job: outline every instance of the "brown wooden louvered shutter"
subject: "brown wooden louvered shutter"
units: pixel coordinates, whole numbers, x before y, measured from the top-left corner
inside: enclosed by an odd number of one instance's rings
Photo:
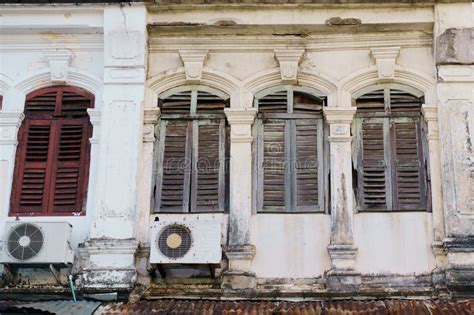
[[[421,130],[419,118],[394,118],[392,122],[392,131],[395,147],[392,151],[394,155],[394,179],[393,184],[394,198],[394,209],[405,210],[419,210],[426,209],[425,172],[422,155]]]
[[[48,88],[34,92],[28,96],[25,106],[25,119],[20,130],[19,144],[17,152],[15,175],[11,203],[11,213],[28,215],[43,214],[65,215],[82,212],[87,189],[90,148],[89,140],[92,130],[87,113],[87,108],[92,106],[93,96],[80,89],[69,87],[58,88]]]
[[[358,113],[358,160],[358,201],[360,210],[426,210],[426,180],[421,128],[420,124],[421,118],[420,114],[421,100],[411,94],[398,90],[391,90],[387,89],[369,93],[357,99]]]
[[[159,178],[156,189],[156,209],[165,212],[187,212],[189,207],[189,198],[191,174],[192,131],[192,122],[185,120],[162,120],[160,128],[159,152],[160,156],[157,163],[160,167]]]
[[[226,123],[224,112],[226,101],[221,97],[205,91],[192,90],[172,94],[160,100],[161,113],[160,132],[157,150],[158,154],[158,168],[155,191],[155,211],[168,212],[210,212],[225,211],[227,197],[226,150],[230,149],[226,146],[228,129]]]
[[[364,210],[387,210],[387,197],[390,191],[387,192],[387,181],[391,177],[387,177],[388,171],[385,158],[384,125],[384,118],[364,118],[359,120],[358,135],[360,140],[359,157],[360,164],[358,168],[359,175],[358,178],[359,195],[358,193],[359,203]]]
[[[295,121],[294,132],[295,153],[293,154],[296,158],[295,165],[296,169],[295,174],[296,188],[294,191],[294,206],[297,211],[302,211],[313,210],[319,207],[320,195],[319,187],[322,187],[322,176],[320,176],[321,168],[322,154],[321,150],[322,146],[322,125],[320,120],[314,119],[299,119]]]
[[[215,120],[201,120],[194,122],[195,125],[193,135],[193,167],[191,191],[191,212],[207,212],[224,211],[225,201],[225,159],[225,119],[217,119]]]
[[[280,91],[266,95],[257,100],[259,111],[259,118],[257,122],[258,144],[258,184],[259,196],[257,202],[257,207],[260,211],[283,212],[297,211],[296,212],[321,210],[320,204],[324,192],[319,189],[323,186],[322,167],[322,124],[321,113],[323,100],[305,93],[295,92],[292,88],[288,90]]]
[[[286,148],[288,144],[285,138],[287,128],[285,120],[277,119],[262,119],[260,127],[260,149],[259,160],[261,161],[260,172],[262,172],[260,189],[263,189],[260,203],[261,210],[278,211],[285,211],[287,206],[288,198],[286,197],[290,190],[289,184],[286,181],[288,170],[286,161],[290,154]]]

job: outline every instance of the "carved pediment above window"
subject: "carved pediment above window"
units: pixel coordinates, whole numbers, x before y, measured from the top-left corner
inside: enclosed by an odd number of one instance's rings
[[[189,83],[198,83],[201,79],[203,67],[208,54],[208,50],[180,50],[179,53],[184,65],[186,77],[186,81]]]
[[[49,65],[51,74],[51,81],[57,83],[63,83],[67,81],[67,74],[70,63],[72,59],[72,51],[65,49],[56,49],[54,50],[49,50],[44,53],[46,59]]]
[[[371,55],[375,61],[377,67],[379,79],[385,81],[389,81],[394,79],[396,61],[399,55],[400,47],[378,47],[374,48],[371,48]]]
[[[297,81],[298,67],[303,55],[304,51],[303,49],[279,49],[274,51],[275,57],[279,63],[280,67],[281,75],[281,80],[286,83],[291,84],[295,84]]]

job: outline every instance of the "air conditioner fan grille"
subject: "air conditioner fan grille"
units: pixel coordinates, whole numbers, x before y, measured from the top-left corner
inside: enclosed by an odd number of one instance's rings
[[[36,256],[41,250],[43,246],[44,241],[44,237],[42,231],[36,226],[32,224],[21,224],[14,227],[7,238],[8,242],[7,249],[8,247],[8,253],[15,259],[22,261],[28,260]]]
[[[192,243],[191,231],[185,226],[178,224],[172,224],[164,228],[157,239],[157,245],[162,254],[169,258],[177,259],[182,257],[190,250]]]

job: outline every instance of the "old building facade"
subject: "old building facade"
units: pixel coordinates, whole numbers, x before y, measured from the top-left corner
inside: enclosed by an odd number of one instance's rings
[[[4,257],[7,253],[10,223],[68,222],[71,226],[70,242],[74,257],[73,263],[61,266],[3,263],[1,296],[40,290],[42,294],[69,294],[71,282],[79,293],[117,292],[132,293],[131,297],[217,297],[288,298],[342,296],[381,297],[391,296],[436,297],[473,295],[474,285],[474,112],[474,6],[468,1],[325,1],[213,2],[159,0],[152,2],[0,5],[0,227]],[[158,222],[194,221],[219,221],[218,236],[223,256],[207,270],[207,264],[150,264],[150,254],[157,245],[150,227]]]

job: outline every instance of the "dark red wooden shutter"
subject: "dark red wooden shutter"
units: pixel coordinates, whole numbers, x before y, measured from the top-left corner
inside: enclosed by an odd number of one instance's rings
[[[86,109],[92,106],[93,96],[80,88],[66,87],[47,88],[33,92],[27,98],[25,106],[25,119],[20,130],[11,203],[11,214],[35,215],[40,214],[54,214],[58,215],[83,212],[88,180],[88,175],[90,148],[89,139],[92,133],[92,129]]]
[[[57,148],[55,157],[51,185],[50,204],[53,212],[81,212],[86,191],[85,179],[87,178],[88,166],[87,168],[88,140],[90,135],[88,119],[85,118],[81,119],[75,119],[58,121],[55,126],[58,139],[56,140]]]
[[[39,213],[47,211],[48,199],[48,192],[50,172],[51,167],[47,164],[52,160],[53,148],[50,144],[52,141],[52,130],[51,121],[43,120],[37,120],[35,121],[25,121],[20,130],[19,144],[18,148],[14,181],[13,187],[11,211],[17,213]]]

